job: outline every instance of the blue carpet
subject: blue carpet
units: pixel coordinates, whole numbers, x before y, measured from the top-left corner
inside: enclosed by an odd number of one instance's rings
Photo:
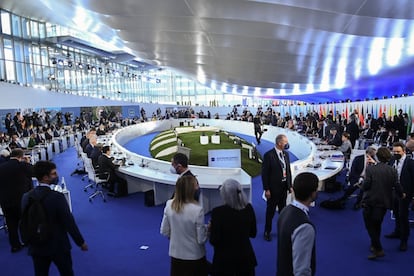
[[[84,183],[79,175],[69,176],[76,166],[76,150],[72,148],[54,158],[57,165],[60,176],[64,176],[68,187],[71,191],[73,212],[80,229],[89,245],[89,252],[83,252],[75,246],[72,251],[75,275],[122,275],[163,276],[169,274],[168,240],[159,234],[159,228],[164,206],[145,207],[143,193],[137,193],[121,199],[108,198],[106,204],[98,197],[92,203],[88,203],[88,193],[83,191]],[[403,253],[398,251],[398,241],[382,239],[386,256],[378,261],[368,261],[366,257],[369,253],[369,240],[363,223],[361,211],[351,210],[352,198],[345,210],[333,211],[322,209],[318,207],[312,208],[310,216],[317,229],[317,275],[329,276],[336,275],[369,275],[386,276],[412,272],[414,241],[410,238],[408,252]],[[256,213],[258,226],[258,237],[251,240],[259,262],[255,275],[275,275],[276,257],[276,241],[266,242],[261,238],[264,225],[265,203],[261,198],[262,190],[260,176],[253,179],[253,205]],[[10,254],[6,233],[0,232],[0,267],[1,275],[10,276],[33,275],[32,262],[25,252]],[[393,230],[393,222],[387,213],[383,226],[384,234]],[[317,202],[338,195],[320,192]],[[273,144],[262,143],[258,148],[261,152],[270,149]],[[212,260],[212,247],[207,243],[207,258]],[[56,269],[52,266],[50,275],[58,275]],[[140,147],[143,149],[148,147],[141,140]],[[149,246],[147,250],[140,250],[141,245]],[[273,224],[276,224],[277,215]],[[206,221],[210,218],[207,214]],[[273,237],[276,238],[274,229]]]

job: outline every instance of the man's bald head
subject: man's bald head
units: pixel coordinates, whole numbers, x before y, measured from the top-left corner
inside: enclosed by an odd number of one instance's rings
[[[414,140],[412,139],[411,138],[408,142],[407,140],[406,147],[410,152],[414,152]]]

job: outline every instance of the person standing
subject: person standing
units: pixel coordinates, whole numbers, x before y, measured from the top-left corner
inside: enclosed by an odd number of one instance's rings
[[[23,194],[32,189],[32,166],[29,158],[24,156],[23,150],[16,148],[11,151],[10,155],[10,159],[0,164],[0,205],[4,213],[8,228],[8,236],[12,254],[19,251],[23,248],[18,233],[18,225],[21,215],[21,201]]]
[[[315,242],[316,232],[315,227],[309,219],[309,208],[312,202],[314,202],[317,196],[318,178],[314,173],[305,172],[296,176],[293,185],[294,201],[281,211],[278,221],[278,235],[277,258],[277,271],[276,275],[283,276],[297,275],[306,276],[315,275],[316,267],[316,261]]]
[[[188,175],[178,178],[173,199],[167,200],[160,228],[161,234],[169,238],[170,242],[169,247],[169,255],[171,258],[171,265],[170,276],[207,276],[207,263],[205,255],[206,254],[204,245],[207,239],[207,228],[204,222],[204,210],[194,198],[194,194],[197,184],[197,179],[193,176]]]
[[[254,128],[254,132],[257,143],[260,145],[261,141],[261,137],[263,133],[262,130],[262,125],[260,115],[258,112],[253,119]]]
[[[400,239],[400,245],[399,247],[400,251],[407,251],[407,243],[410,232],[409,219],[408,215],[409,211],[409,205],[414,194],[414,160],[407,157],[405,150],[405,145],[400,142],[395,142],[393,145],[393,153],[395,161],[394,160],[393,165],[396,169],[398,174],[398,180],[401,185],[403,193],[407,194],[404,198],[394,197],[393,213],[395,217],[395,227],[393,232],[384,236],[387,238],[396,239]]]
[[[355,115],[356,114],[351,114],[349,120],[348,124],[346,126],[346,130],[344,130],[350,134],[350,139],[352,146],[352,148],[355,148],[355,144],[359,137],[360,131],[359,132],[359,127],[357,123],[358,119]]]
[[[279,134],[275,140],[275,147],[264,154],[263,159],[261,177],[262,177],[262,181],[265,198],[267,199],[266,215],[266,219],[264,233],[264,239],[267,241],[271,241],[272,222],[275,212],[276,207],[278,207],[279,214],[286,205],[287,192],[291,190],[292,178],[290,164],[290,159],[288,153],[284,150],[289,148],[288,140],[285,134]]]
[[[367,166],[365,174],[365,178],[362,186],[363,194],[362,204],[363,208],[363,215],[365,226],[371,240],[370,247],[372,254],[367,257],[371,260],[385,256],[380,239],[382,222],[387,210],[392,208],[392,194],[393,188],[400,197],[403,197],[401,187],[398,182],[397,170],[388,164],[391,159],[391,153],[387,147],[380,147],[376,153],[379,162],[375,165]]]
[[[365,177],[366,168],[371,165],[376,164],[375,157],[377,150],[373,147],[369,146],[365,151],[365,154],[356,156],[353,160],[351,166],[349,177],[349,185],[346,189],[344,195],[340,199],[344,203],[353,193],[359,189],[361,184],[362,184]],[[354,209],[356,210],[360,209],[361,205],[362,195],[362,190],[357,196],[356,201],[354,204]]]
[[[34,174],[40,184],[33,190],[24,194],[22,201],[22,210],[24,210],[28,204],[31,196],[35,196],[43,199],[42,203],[46,211],[47,216],[50,221],[51,229],[51,238],[43,244],[28,244],[28,253],[32,258],[36,276],[44,275],[48,275],[50,264],[53,262],[57,267],[61,275],[74,275],[72,266],[71,245],[67,234],[69,233],[75,243],[80,247],[82,251],[87,251],[88,247],[84,240],[72,215],[65,197],[62,193],[50,189],[50,185],[58,184],[58,175],[55,164],[49,161],[39,161],[33,166]]]
[[[345,132],[343,132],[341,138],[342,143],[341,144],[337,149],[343,153],[346,160],[349,161],[352,150],[352,145],[349,139],[350,137],[349,133]]]
[[[9,136],[14,132],[13,125],[13,121],[11,117],[11,113],[7,113],[5,119],[5,127],[7,131],[7,133]]]
[[[179,174],[179,177],[186,176],[191,175],[189,176],[194,176],[194,175],[188,167],[189,161],[188,156],[182,153],[176,153],[173,157],[171,161],[171,166],[170,171],[175,174]],[[195,190],[194,199],[199,202],[200,201],[201,189],[200,189],[198,181],[197,180],[197,185]]]
[[[252,206],[248,201],[246,196],[239,182],[233,179],[226,179],[220,189],[220,195],[225,204],[212,210],[210,226],[210,242],[214,248],[214,253],[212,267],[212,275],[238,275],[251,276],[255,275],[255,268],[257,265],[256,257],[249,238],[255,238],[257,233],[256,219],[254,210]]]

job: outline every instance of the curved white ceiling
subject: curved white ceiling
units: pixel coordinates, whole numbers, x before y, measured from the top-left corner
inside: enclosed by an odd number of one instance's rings
[[[253,1],[231,0],[64,0],[24,0],[14,1],[0,0],[0,6],[17,14],[56,23],[96,34],[119,47],[126,47],[141,60],[159,66],[171,68],[192,76],[205,84],[230,93],[252,94],[272,98],[291,98],[310,101],[333,101],[345,99],[362,99],[414,92],[413,70],[414,66],[414,0],[348,0],[344,1],[328,0],[261,0]]]

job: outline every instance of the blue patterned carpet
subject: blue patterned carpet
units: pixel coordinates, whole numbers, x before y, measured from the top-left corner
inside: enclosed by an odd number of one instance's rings
[[[169,274],[168,240],[158,233],[164,206],[145,207],[143,193],[138,193],[119,199],[108,198],[106,204],[97,197],[92,203],[88,202],[88,193],[83,191],[84,183],[79,175],[70,176],[77,163],[75,148],[71,148],[54,158],[60,175],[64,176],[72,197],[73,213],[90,249],[87,253],[76,247],[72,249],[75,275],[121,275],[164,276]],[[393,275],[410,275],[413,271],[414,241],[411,235],[409,242],[409,250],[404,253],[398,251],[398,241],[382,239],[386,256],[378,261],[368,261],[366,257],[369,253],[369,240],[363,223],[361,211],[351,210],[352,199],[345,210],[331,211],[316,207],[311,210],[310,216],[317,229],[317,275],[325,276],[368,275],[384,276]],[[252,242],[258,261],[256,275],[264,276],[275,275],[276,259],[276,240],[267,243],[261,238],[264,225],[265,203],[261,198],[262,190],[260,176],[253,179],[253,205],[256,213],[258,226],[258,235]],[[32,262],[24,251],[11,255],[6,234],[1,230],[0,235],[0,275],[9,276],[33,275]],[[148,135],[136,142],[142,155],[148,149],[148,143],[152,138]],[[387,213],[383,226],[384,234],[393,230],[393,222]],[[259,146],[259,151],[263,152],[271,148],[274,144],[265,142]],[[337,195],[320,192],[317,202]],[[212,260],[212,247],[206,243],[208,259]],[[50,275],[58,275],[56,269],[52,266]],[[149,246],[146,250],[140,249],[142,245]],[[276,224],[277,214],[273,222]],[[206,222],[210,218],[206,215]]]

